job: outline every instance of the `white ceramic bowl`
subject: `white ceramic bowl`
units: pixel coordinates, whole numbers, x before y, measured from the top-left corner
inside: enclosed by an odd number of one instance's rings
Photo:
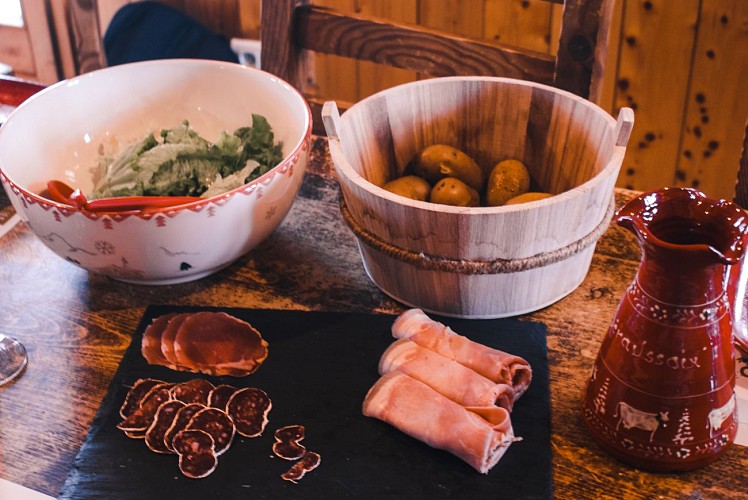
[[[159,60],[115,66],[60,82],[31,97],[16,109],[0,129],[0,179],[17,212],[48,247],[63,258],[90,271],[124,281],[147,284],[168,284],[195,280],[222,269],[263,241],[281,222],[289,210],[301,184],[309,153],[312,120],[310,110],[302,96],[288,84],[265,72],[234,64],[203,60]],[[41,196],[49,179],[60,179],[89,193],[100,144],[112,136],[124,142],[137,140],[148,132],[177,126],[184,120],[208,141],[215,141],[221,131],[252,125],[252,113],[264,115],[283,145],[284,160],[262,177],[224,194],[153,213],[94,213],[72,209]]]

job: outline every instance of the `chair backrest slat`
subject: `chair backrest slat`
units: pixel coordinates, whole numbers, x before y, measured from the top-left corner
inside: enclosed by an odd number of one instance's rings
[[[556,56],[466,37],[422,26],[406,24],[375,17],[344,13],[338,10],[312,5],[309,0],[263,0],[261,17],[262,64],[264,69],[286,80],[305,94],[315,110],[322,99],[315,84],[314,66],[309,54],[316,52],[375,62],[412,71],[424,76],[503,76],[551,85],[597,102],[599,98],[609,31],[615,0],[545,0],[564,4],[558,51]],[[339,102],[339,108],[344,110],[347,104]]]
[[[393,22],[380,18],[345,15],[329,9],[310,5],[297,9],[295,41],[297,45],[313,51],[370,61],[424,73],[433,76],[493,76],[498,75],[552,84],[555,58],[547,54],[523,52],[504,45],[489,43],[423,27]],[[413,48],[418,48],[417,57],[413,52]],[[398,40],[396,45],[391,40]]]

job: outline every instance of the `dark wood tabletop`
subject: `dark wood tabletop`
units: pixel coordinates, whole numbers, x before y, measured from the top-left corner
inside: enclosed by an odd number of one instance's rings
[[[385,295],[366,277],[354,239],[339,213],[338,194],[325,139],[316,137],[303,185],[293,208],[282,224],[264,243],[221,272],[195,282],[168,286],[144,286],[122,283],[89,273],[56,256],[21,222],[0,240],[0,333],[19,338],[29,351],[29,364],[23,376],[0,388],[0,477],[56,497],[59,492],[123,355],[148,305],[155,304],[375,313],[397,313],[405,309]],[[613,224],[599,241],[587,279],[572,293],[552,306],[520,318],[543,322],[547,326],[551,386],[554,495],[561,498],[725,498],[748,494],[748,448],[733,446],[719,461],[703,469],[681,474],[651,474],[623,465],[601,451],[585,431],[580,412],[582,390],[601,341],[625,289],[638,269],[640,255],[635,238]],[[616,193],[618,207],[635,193],[620,189]]]

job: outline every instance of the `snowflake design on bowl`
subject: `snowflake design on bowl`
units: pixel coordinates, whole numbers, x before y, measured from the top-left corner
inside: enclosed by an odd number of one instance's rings
[[[110,242],[102,240],[97,240],[94,245],[97,252],[103,255],[113,255],[115,252],[115,247]]]

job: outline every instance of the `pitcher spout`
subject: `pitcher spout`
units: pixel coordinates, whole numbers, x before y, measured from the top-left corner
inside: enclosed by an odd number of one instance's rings
[[[663,250],[678,251],[695,256],[699,254],[724,264],[731,265],[740,262],[745,252],[744,236],[748,228],[748,218],[743,210],[732,202],[707,198],[702,192],[691,188],[674,188],[670,187],[646,193],[630,201],[617,212],[616,222],[636,235],[644,252],[647,246]]]

